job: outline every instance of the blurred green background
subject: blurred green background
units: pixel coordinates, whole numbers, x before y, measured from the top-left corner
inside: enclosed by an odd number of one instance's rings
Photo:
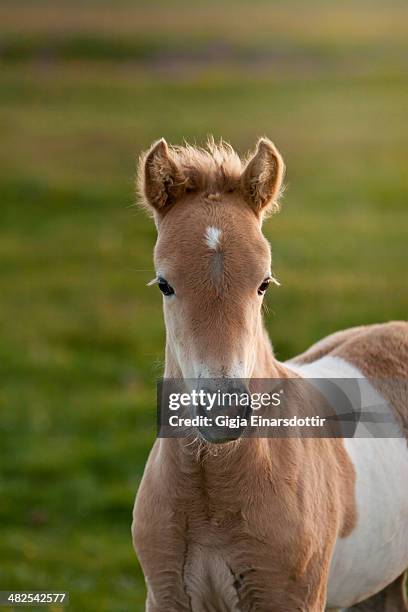
[[[270,219],[265,227],[274,251],[274,269],[283,286],[270,292],[268,324],[278,358],[287,359],[324,335],[347,326],[407,317],[408,297],[407,283],[408,23],[406,1],[211,0],[194,4],[183,0],[2,2],[0,6],[0,308],[1,316],[0,371],[0,589],[62,589],[70,591],[72,610],[103,611],[144,610],[144,583],[131,547],[130,526],[133,500],[155,432],[155,381],[161,372],[164,338],[159,291],[144,286],[153,274],[151,255],[155,237],[154,227],[135,206],[133,182],[136,156],[156,138],[164,135],[170,142],[204,142],[208,133],[227,139],[242,152],[253,146],[257,136],[266,134],[276,142],[287,163],[287,189],[281,214]]]

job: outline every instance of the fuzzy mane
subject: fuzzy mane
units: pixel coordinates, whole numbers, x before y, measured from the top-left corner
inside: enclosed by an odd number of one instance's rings
[[[187,191],[225,191],[237,185],[245,165],[233,148],[230,144],[222,140],[216,143],[211,136],[204,147],[194,146],[186,143],[182,146],[169,146],[169,155],[179,169],[184,181]],[[139,162],[138,185],[139,196],[144,199],[144,162],[148,153],[143,153]]]
[[[230,144],[221,140],[217,144],[213,138],[209,138],[205,147],[195,147],[187,143],[183,146],[179,146],[171,147],[170,150],[178,162],[187,181],[187,187],[194,190],[212,190],[212,189],[224,191],[229,189],[238,183],[245,166],[238,155]]]

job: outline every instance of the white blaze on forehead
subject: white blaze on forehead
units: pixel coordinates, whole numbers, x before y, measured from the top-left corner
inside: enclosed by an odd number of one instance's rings
[[[206,230],[205,235],[205,241],[208,247],[211,249],[216,251],[218,249],[221,235],[221,230],[212,226],[208,226]]]

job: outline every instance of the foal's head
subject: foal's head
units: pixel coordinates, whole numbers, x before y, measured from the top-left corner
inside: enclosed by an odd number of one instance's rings
[[[247,161],[242,161],[230,145],[209,143],[206,150],[188,146],[170,148],[162,138],[141,159],[139,174],[139,187],[145,206],[153,213],[158,231],[158,237],[154,253],[156,276],[152,284],[156,283],[163,294],[168,349],[175,363],[176,370],[170,374],[190,378],[250,378],[253,373],[257,334],[261,325],[261,307],[264,294],[272,280],[270,247],[261,230],[262,220],[266,213],[276,210],[284,172],[284,164],[278,151],[268,139],[261,138],[255,152]]]

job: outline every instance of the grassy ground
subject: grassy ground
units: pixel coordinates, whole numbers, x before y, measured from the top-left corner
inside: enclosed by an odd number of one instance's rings
[[[301,350],[320,337],[341,327],[407,317],[408,301],[406,281],[408,89],[406,50],[401,50],[408,28],[403,3],[376,4],[363,2],[325,3],[210,2],[195,11],[180,0],[167,3],[58,3],[58,7],[20,2],[0,7],[0,200],[1,204],[0,281],[1,342],[0,347],[0,589],[69,589],[73,610],[143,611],[144,583],[132,550],[129,531],[132,503],[154,435],[155,411],[154,381],[161,371],[163,332],[159,292],[144,287],[152,275],[151,253],[155,238],[152,224],[134,207],[133,180],[136,155],[156,137],[203,142],[208,133],[224,137],[244,152],[263,133],[274,139],[286,158],[288,187],[281,214],[269,221],[266,229],[274,250],[274,269],[283,287],[272,292],[268,324],[278,356],[283,359]]]

